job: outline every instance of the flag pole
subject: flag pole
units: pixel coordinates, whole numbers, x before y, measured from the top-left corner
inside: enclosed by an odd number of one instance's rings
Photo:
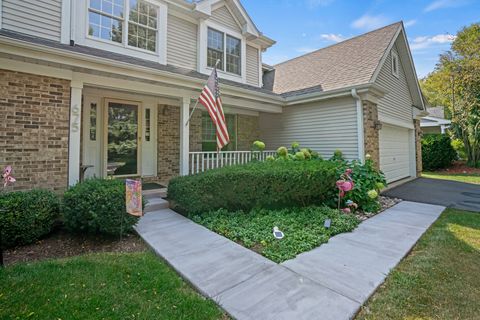
[[[192,110],[187,121],[185,125],[186,126],[188,125],[190,121],[192,116],[196,109],[198,105],[199,99],[197,98],[196,102],[193,109]],[[214,68],[218,68],[217,67],[221,60],[219,59],[218,58],[214,67]]]

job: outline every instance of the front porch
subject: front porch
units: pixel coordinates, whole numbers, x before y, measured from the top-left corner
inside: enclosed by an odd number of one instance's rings
[[[91,177],[140,178],[150,182],[154,181],[166,185],[171,178],[180,175],[192,174],[229,165],[248,163],[254,159],[265,160],[268,155],[272,155],[274,151],[258,152],[250,152],[253,141],[260,139],[258,119],[260,112],[225,104],[225,111],[232,142],[220,153],[215,152],[215,131],[207,112],[199,104],[187,125],[187,120],[195,101],[191,98],[179,98],[141,93],[113,88],[100,88],[90,85],[84,85],[81,91],[82,106],[81,111],[80,161],[78,165],[78,178],[74,173],[71,177],[70,184],[82,179]],[[70,165],[77,160],[70,156]],[[70,166],[72,171],[76,167]]]

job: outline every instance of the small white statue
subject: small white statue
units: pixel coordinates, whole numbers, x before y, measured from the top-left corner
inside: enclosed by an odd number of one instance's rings
[[[276,225],[273,229],[273,234],[276,239],[283,239],[284,237],[284,233],[281,231],[279,229]]]

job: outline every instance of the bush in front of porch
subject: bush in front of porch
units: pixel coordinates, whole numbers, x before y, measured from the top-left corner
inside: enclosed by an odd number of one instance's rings
[[[318,160],[314,161],[290,161],[254,162],[244,165],[231,166],[205,172],[195,175],[175,178],[170,181],[168,191],[168,196],[173,208],[185,214],[200,214],[220,209],[225,209],[229,211],[250,210],[254,208],[277,209],[292,207],[302,207],[321,204],[326,201],[330,191],[334,188],[337,177],[336,170],[336,164],[328,161]]]

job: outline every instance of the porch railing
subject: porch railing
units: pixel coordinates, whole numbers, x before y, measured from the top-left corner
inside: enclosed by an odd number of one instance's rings
[[[276,151],[265,151],[261,152],[257,151],[224,151],[220,152],[190,152],[189,167],[189,173],[194,174],[208,170],[238,164],[244,164],[255,160],[264,161],[268,156],[276,154]]]

